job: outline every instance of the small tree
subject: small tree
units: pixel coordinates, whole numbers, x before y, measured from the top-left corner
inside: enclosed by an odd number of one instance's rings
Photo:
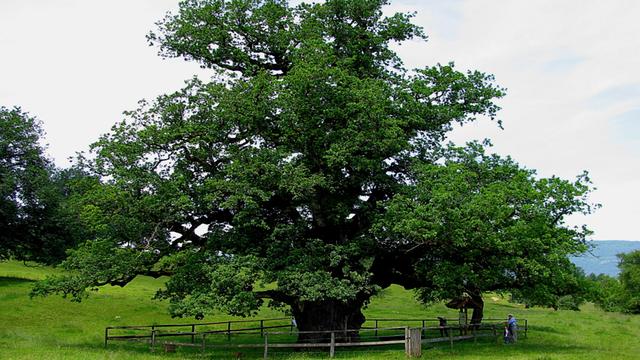
[[[591,293],[590,300],[605,311],[624,311],[622,304],[623,290],[620,282],[617,278],[604,274],[595,275],[591,273],[587,278],[591,288]]]

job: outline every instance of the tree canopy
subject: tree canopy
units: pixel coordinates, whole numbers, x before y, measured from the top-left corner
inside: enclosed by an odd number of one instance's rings
[[[477,71],[459,72],[452,63],[407,71],[389,43],[424,37],[423,30],[411,23],[411,14],[382,15],[383,0],[329,0],[322,3],[291,6],[283,0],[183,0],[178,13],[168,15],[148,37],[162,55],[196,61],[218,73],[211,81],[189,80],[183,89],[142,104],[92,146],[96,158],[84,169],[99,179],[78,203],[88,224],[97,230],[87,242],[72,253],[65,265],[73,274],[45,280],[34,289],[34,294],[60,293],[82,299],[85,289],[106,283],[124,285],[139,274],[172,276],[156,297],[169,300],[174,316],[198,316],[220,310],[236,315],[252,315],[268,299],[271,306],[289,305],[301,330],[359,328],[364,320],[361,310],[373,294],[393,282],[417,289],[424,300],[449,296],[469,285],[481,290],[534,287],[536,281],[555,281],[568,253],[582,251],[586,230],[567,227],[563,218],[574,212],[588,212],[586,176],[572,182],[555,178],[539,179],[510,159],[487,155],[477,143],[465,148],[447,148],[442,145],[449,131],[480,116],[494,119],[499,108],[493,101],[505,94],[491,76]]]

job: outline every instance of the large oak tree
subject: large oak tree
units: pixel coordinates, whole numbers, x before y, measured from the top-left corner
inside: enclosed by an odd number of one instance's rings
[[[421,295],[453,286],[460,290],[461,273],[492,265],[492,258],[483,263],[482,254],[510,255],[495,268],[479,273],[471,279],[479,290],[507,287],[533,272],[518,269],[520,259],[538,267],[581,248],[584,233],[564,227],[563,216],[585,209],[586,186],[553,179],[541,182],[512,162],[481,163],[481,174],[442,160],[448,157],[441,144],[453,127],[485,116],[493,119],[498,109],[493,100],[504,95],[491,76],[477,71],[459,72],[450,64],[407,71],[389,44],[425,36],[407,14],[382,15],[383,0],[329,0],[322,3],[291,6],[284,0],[190,0],[181,2],[179,13],[168,15],[149,36],[150,43],[159,45],[162,56],[186,58],[215,71],[217,76],[207,83],[194,78],[181,90],[144,103],[94,145],[95,159],[88,169],[103,180],[86,193],[82,217],[95,224],[95,237],[75,251],[65,264],[73,274],[48,280],[36,287],[35,294],[56,292],[82,299],[84,289],[107,283],[124,285],[140,274],[172,276],[156,297],[170,300],[170,311],[177,316],[198,316],[221,310],[234,315],[251,315],[265,302],[289,305],[301,330],[359,328],[364,320],[361,309],[378,290],[392,283],[422,289]],[[549,247],[552,258],[543,257],[547,252],[533,251],[539,244]],[[494,192],[501,205],[484,208]],[[466,252],[475,260],[464,263],[455,258]],[[495,278],[501,285],[492,285],[485,277]],[[554,276],[540,273],[535,279]]]

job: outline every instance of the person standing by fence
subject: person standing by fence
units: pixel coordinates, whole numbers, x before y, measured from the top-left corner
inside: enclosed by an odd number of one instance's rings
[[[516,343],[517,341],[517,321],[515,317],[511,314],[508,315],[507,324],[508,336],[507,336],[509,344],[510,343]]]
[[[504,343],[507,344],[509,343],[509,337],[510,339],[509,333],[508,326],[505,321],[504,330]]]
[[[442,317],[437,317],[439,321],[439,328],[441,337],[448,337],[449,335],[446,318]]]

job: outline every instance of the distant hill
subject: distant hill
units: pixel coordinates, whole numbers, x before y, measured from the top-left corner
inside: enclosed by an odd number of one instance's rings
[[[572,262],[584,270],[587,275],[591,273],[598,274],[603,273],[612,276],[618,276],[619,270],[617,266],[618,262],[617,254],[621,253],[625,253],[636,250],[640,250],[640,241],[606,240],[592,241],[595,246],[591,253],[587,253],[579,257],[570,257]]]

